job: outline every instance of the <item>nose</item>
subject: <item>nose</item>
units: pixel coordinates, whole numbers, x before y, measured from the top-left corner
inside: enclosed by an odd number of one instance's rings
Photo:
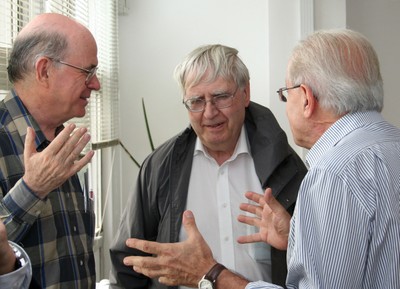
[[[205,117],[209,119],[213,118],[214,117],[219,113],[219,111],[218,109],[213,102],[214,101],[207,101],[204,108],[203,115]]]
[[[100,91],[101,86],[100,82],[97,76],[98,75],[94,75],[86,85],[89,89],[98,91],[99,89]]]

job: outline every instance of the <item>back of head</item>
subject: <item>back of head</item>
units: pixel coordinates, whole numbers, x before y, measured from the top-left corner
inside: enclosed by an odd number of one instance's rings
[[[336,30],[330,30],[318,31],[311,35],[294,48],[288,68],[287,78],[294,85],[303,83],[309,85],[321,106],[339,115],[350,112],[374,110],[380,112],[383,107],[383,83],[380,71],[378,58],[374,49],[368,40],[364,36],[357,32],[347,29],[340,29]]]
[[[240,58],[237,56],[238,52],[236,49],[218,44],[214,45],[208,45],[199,47],[187,55],[183,62],[176,67],[174,74],[175,78],[178,82],[184,95],[187,88],[192,87],[203,81],[214,82],[219,76],[229,81],[233,81],[240,87],[244,87],[249,81],[249,73],[247,68]]]
[[[36,61],[39,57],[46,56],[53,59],[62,59],[67,54],[69,47],[69,43],[68,39],[72,37],[71,35],[75,33],[79,33],[79,27],[85,28],[74,20],[60,14],[52,13],[45,13],[37,16],[25,26],[14,41],[9,60],[9,64],[7,68],[9,80],[13,83],[24,79],[30,72],[34,71]]]

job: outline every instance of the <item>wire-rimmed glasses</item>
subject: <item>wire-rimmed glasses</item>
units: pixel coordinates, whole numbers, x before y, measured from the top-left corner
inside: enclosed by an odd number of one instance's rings
[[[302,85],[300,84],[298,85],[296,85],[292,87],[288,87],[290,88],[285,87],[281,88],[276,91],[278,93],[279,97],[282,102],[287,102],[287,98],[285,94],[284,96],[284,92],[291,89],[299,88]]]
[[[90,69],[86,69],[78,66],[73,65],[64,61],[51,58],[48,59],[52,59],[51,60],[64,65],[80,70],[82,72],[87,74],[85,81],[86,86],[96,74],[97,70],[98,70],[98,66],[96,66]]]
[[[185,106],[189,111],[194,112],[201,112],[205,109],[207,102],[211,102],[218,109],[228,108],[228,107],[232,106],[233,102],[233,98],[236,94],[238,88],[238,86],[232,94],[228,93],[223,93],[213,96],[211,100],[205,100],[204,97],[193,97],[182,101]]]

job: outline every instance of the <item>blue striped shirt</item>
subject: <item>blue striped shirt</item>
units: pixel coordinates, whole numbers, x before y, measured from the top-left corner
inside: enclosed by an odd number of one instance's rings
[[[310,169],[303,181],[299,191],[295,212],[291,221],[291,228],[289,238],[287,288],[380,288],[400,288],[400,130],[386,122],[379,113],[370,111],[345,115],[331,126],[310,150],[306,160]],[[261,281],[247,284],[246,289],[275,288],[281,287]]]

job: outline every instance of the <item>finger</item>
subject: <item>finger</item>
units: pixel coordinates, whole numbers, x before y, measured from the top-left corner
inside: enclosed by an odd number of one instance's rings
[[[46,149],[48,151],[54,153],[52,154],[57,154],[65,145],[65,144],[69,139],[71,134],[74,130],[76,126],[72,122],[65,127],[63,129],[54,139]]]
[[[268,187],[265,191],[264,198],[265,203],[266,203],[272,212],[276,214],[282,213],[286,213],[286,211],[284,207],[278,202],[272,194],[272,190],[269,188]]]
[[[189,239],[196,238],[202,238],[202,237],[197,227],[194,216],[192,211],[188,210],[186,210],[183,214],[183,218],[182,223],[185,230]]]
[[[94,155],[94,151],[89,151],[85,156],[78,161],[74,163],[73,169],[73,173],[75,173],[79,171],[86,165],[89,163]]]
[[[245,224],[258,227],[260,226],[260,219],[258,218],[242,215],[239,215],[237,218],[238,221]]]
[[[64,148],[60,150],[60,158],[65,158],[65,162],[68,163],[74,163],[79,157],[82,151],[90,140],[90,135],[88,134],[84,134],[78,141],[75,145],[74,140],[68,141]]]
[[[159,261],[158,261],[156,257],[150,256],[145,256],[147,257],[141,256],[128,256],[123,259],[123,263],[128,266],[134,266],[142,269],[139,270],[143,270],[145,269],[155,271],[160,269]]]
[[[255,233],[250,235],[240,236],[237,238],[237,242],[241,244],[252,243],[259,242],[263,241],[262,240],[259,234]]]
[[[259,194],[254,192],[249,191],[245,193],[245,197],[249,200],[259,204],[259,205],[263,206],[265,203],[264,196],[263,194]]]
[[[91,135],[87,134],[87,128],[79,128],[73,132],[60,150],[58,154],[61,159],[66,159],[64,160],[68,163],[73,163],[79,156],[81,152],[85,147],[86,145],[90,140],[90,136]]]
[[[134,238],[130,238],[126,240],[126,245],[131,248],[140,250],[141,251],[150,254],[154,255],[158,255],[161,251],[162,253],[163,244],[155,242],[149,241]]]
[[[241,203],[239,207],[242,211],[250,213],[258,216],[259,217],[261,216],[262,212],[262,207],[250,204],[245,203]]]
[[[36,146],[34,141],[35,137],[35,133],[33,129],[31,127],[27,127],[27,132],[25,140],[24,153],[24,163],[26,164],[28,163],[28,159],[34,154],[36,153]]]

